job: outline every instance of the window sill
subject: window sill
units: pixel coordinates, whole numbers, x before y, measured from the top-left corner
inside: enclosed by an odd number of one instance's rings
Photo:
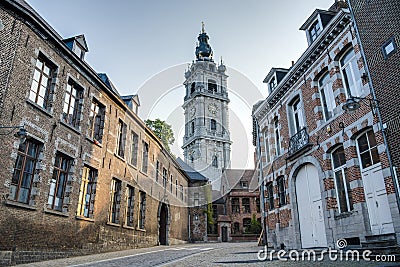
[[[81,134],[80,130],[72,126],[67,123],[63,122],[65,121],[60,120],[60,123],[67,128],[71,130],[80,135],[81,135]]]
[[[142,171],[143,170],[139,170],[139,172],[147,177],[149,175],[147,173]]]
[[[90,138],[92,137],[86,136],[86,138],[87,140],[101,148],[103,147],[102,143],[101,143],[95,139]]]
[[[53,116],[53,114],[49,111],[40,106],[36,103],[28,99],[25,101],[33,107],[37,109],[46,115],[52,118]]]
[[[110,226],[117,227],[121,227],[121,225],[116,223],[108,222],[105,224]]]
[[[127,161],[128,166],[133,168],[137,170],[137,166],[134,165],[128,162]]]
[[[131,230],[135,230],[135,227],[131,226],[124,225],[123,228]]]
[[[352,211],[340,213],[337,212],[339,211],[335,211],[335,213],[338,213],[334,215],[334,219],[336,220],[340,220],[341,219],[350,217],[358,211]]]
[[[114,156],[124,162],[126,161],[125,158],[124,158],[120,156],[116,153],[114,153]]]
[[[143,229],[136,227],[136,231],[145,232],[146,232],[146,229]]]
[[[44,207],[44,212],[50,214],[59,216],[68,217],[69,217],[69,213],[66,213],[62,212],[49,209],[45,208]]]
[[[74,217],[78,220],[81,220],[90,222],[94,222],[95,220],[91,218],[84,217],[82,216],[77,215]]]
[[[20,208],[31,210],[37,210],[37,207],[33,206],[23,203],[15,201],[8,199],[4,201],[7,206],[19,207]]]

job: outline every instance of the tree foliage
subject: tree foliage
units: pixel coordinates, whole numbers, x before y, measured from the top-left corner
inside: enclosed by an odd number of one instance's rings
[[[171,125],[159,119],[152,120],[148,119],[144,121],[146,125],[150,128],[163,143],[166,147],[169,152],[170,150],[170,145],[172,145],[173,144],[175,140],[173,131]]]

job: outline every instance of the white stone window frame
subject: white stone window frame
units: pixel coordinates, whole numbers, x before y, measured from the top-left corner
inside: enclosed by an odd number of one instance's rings
[[[387,60],[390,56],[396,52],[398,48],[397,49],[397,44],[395,39],[393,36],[387,40],[381,47],[381,50],[385,60]],[[390,51],[387,49],[391,49]]]
[[[326,121],[330,120],[334,115],[334,110],[336,107],[335,99],[333,91],[332,82],[329,72],[324,72],[318,80],[318,90],[320,98],[321,106],[324,119]],[[328,81],[324,82],[326,78],[327,80]]]

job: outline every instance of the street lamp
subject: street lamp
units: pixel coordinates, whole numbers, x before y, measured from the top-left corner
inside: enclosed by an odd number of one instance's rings
[[[13,135],[18,138],[19,138],[21,143],[24,143],[26,139],[27,135],[27,131],[24,127],[24,125],[20,126],[0,126],[0,129],[11,129],[11,131],[7,133],[3,134],[0,134],[1,135],[6,135],[10,134],[15,130],[13,129],[18,129],[18,131]]]
[[[349,95],[351,96],[346,100],[346,102],[342,107],[342,109],[346,112],[353,112],[358,110],[361,106],[360,102],[361,103],[363,103],[363,101],[368,101],[372,112],[375,116],[375,108],[378,108],[379,106],[379,102],[378,100],[374,98],[358,97],[353,96]]]

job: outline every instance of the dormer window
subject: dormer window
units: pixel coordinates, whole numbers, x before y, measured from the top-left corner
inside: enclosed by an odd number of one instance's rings
[[[79,58],[83,60],[84,58],[84,53],[81,47],[75,42],[74,46],[73,51]]]
[[[309,34],[311,41],[312,42],[317,39],[317,38],[320,34],[322,30],[322,28],[318,20],[314,23],[313,23],[309,30]]]
[[[63,41],[70,50],[82,60],[83,60],[86,52],[88,52],[88,47],[84,36],[83,34],[81,35],[76,36],[66,39],[63,40]]]

